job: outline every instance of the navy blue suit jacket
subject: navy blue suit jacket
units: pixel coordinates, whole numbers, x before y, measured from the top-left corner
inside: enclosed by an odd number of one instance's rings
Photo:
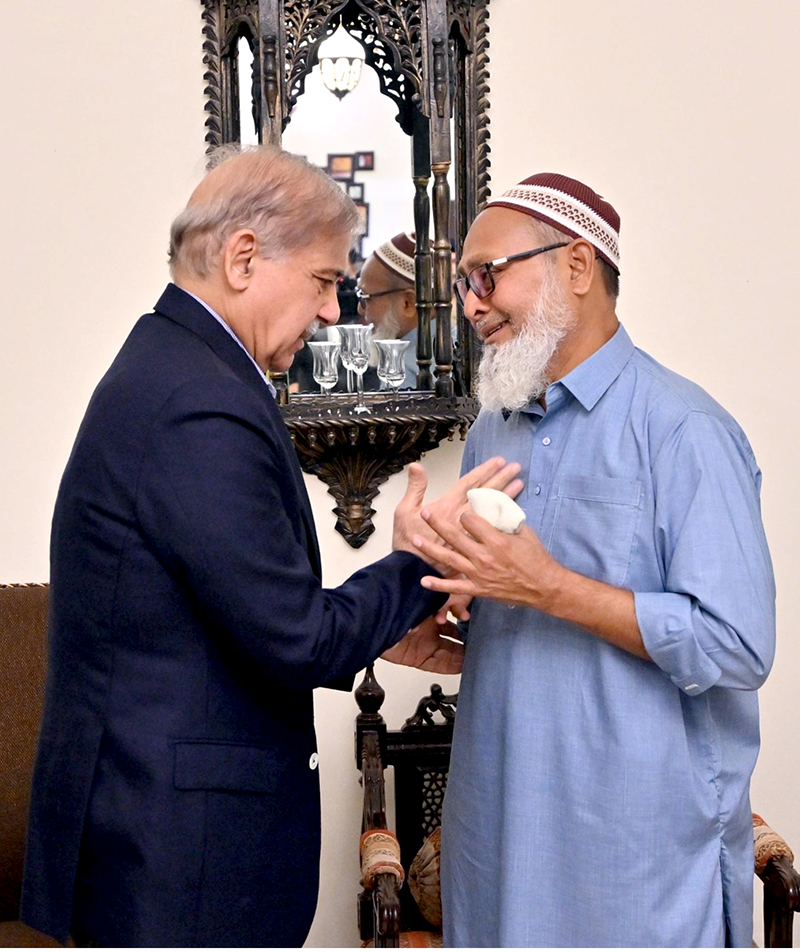
[[[64,942],[70,929],[78,939],[108,946],[298,946],[307,934],[316,906],[320,836],[312,689],[358,672],[443,601],[418,585],[427,568],[416,556],[398,552],[360,571],[335,590],[321,588],[319,550],[302,475],[278,408],[249,357],[199,303],[171,284],[152,313],[140,319],[92,398],[61,483],[53,522],[48,685],[33,788],[21,918]]]

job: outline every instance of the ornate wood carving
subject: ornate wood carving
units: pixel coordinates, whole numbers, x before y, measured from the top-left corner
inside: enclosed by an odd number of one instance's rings
[[[452,725],[455,720],[458,697],[458,693],[451,695],[444,695],[442,688],[439,684],[431,684],[431,694],[420,699],[414,714],[405,721],[402,730],[407,730],[427,726],[433,727],[437,726],[433,714],[440,713],[446,724]]]
[[[268,110],[268,114],[271,118],[275,118],[279,89],[279,81],[277,47],[277,37],[272,34],[264,38],[264,82],[265,94]]]
[[[317,0],[311,4],[306,0],[287,0],[284,4],[285,38],[284,56],[286,83],[286,103],[284,124],[288,122],[289,114],[304,90],[305,78],[310,72],[314,65],[317,49],[321,42],[335,31],[335,25],[332,18],[347,5],[348,0]]]
[[[211,151],[222,144],[221,63],[221,47],[219,37],[219,19],[218,0],[204,0],[204,7],[202,15],[203,25],[202,33],[204,37],[203,46],[203,60],[206,70],[203,77],[206,83],[204,91],[206,100],[204,108],[207,114],[205,122],[206,131],[205,140],[208,144],[207,151]]]
[[[458,429],[463,439],[479,408],[474,400],[439,399],[421,394],[403,394],[400,400],[388,401],[385,392],[365,395],[372,412],[362,415],[355,414],[353,397],[327,398],[302,396],[293,400],[284,413],[302,468],[326,482],[337,503],[333,510],[337,517],[336,528],[354,548],[360,547],[374,531],[372,502],[383,482],[447,438],[452,439]]]
[[[228,49],[238,36],[243,25],[251,38],[257,37],[258,7],[257,0],[228,0],[225,9],[225,20],[224,49]]]
[[[203,0],[203,62],[206,67],[204,75],[206,102],[204,107],[207,114],[205,139],[208,153],[226,142],[237,141],[240,135],[239,123],[238,60],[236,47],[239,36],[246,36],[254,51],[254,72],[253,79],[254,93],[259,82],[257,47],[257,0]],[[260,97],[253,95],[253,118],[258,124],[258,104]]]
[[[477,174],[476,191],[477,211],[481,210],[489,198],[490,169],[489,122],[489,73],[488,69],[489,57],[489,13],[487,0],[482,0],[473,5],[472,13],[474,25],[474,78],[471,84],[475,91],[474,113],[475,119],[475,154],[477,161]]]
[[[427,837],[437,828],[441,825],[441,819],[443,803],[449,771],[447,769],[435,770],[419,768],[421,776],[422,811],[421,824],[423,837]]]
[[[411,134],[413,106],[421,107],[421,21],[419,0],[326,0],[310,3],[306,0],[287,0],[284,7],[286,26],[286,44],[284,52],[286,83],[285,125],[298,98],[304,91],[305,79],[315,64],[317,47],[333,31],[339,15],[347,29],[365,47],[367,64],[373,67],[378,75],[381,91],[395,102],[398,109],[398,121],[405,132]]]

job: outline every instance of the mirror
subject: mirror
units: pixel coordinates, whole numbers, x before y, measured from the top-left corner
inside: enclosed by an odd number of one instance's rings
[[[347,280],[340,283],[339,298],[342,324],[357,322],[373,323],[373,340],[399,339],[409,344],[405,358],[406,375],[401,385],[403,390],[416,389],[417,365],[417,325],[412,261],[411,276],[401,275],[378,259],[368,265],[365,279],[359,277],[364,260],[369,260],[376,248],[400,234],[414,232],[414,186],[410,176],[411,148],[409,139],[396,121],[396,111],[390,99],[381,93],[378,75],[371,66],[365,65],[353,90],[337,95],[325,86],[320,61],[330,40],[320,46],[317,63],[306,78],[304,93],[298,100],[282,140],[283,148],[306,157],[314,164],[328,171],[356,203],[363,216],[364,230],[351,258],[351,269]],[[307,345],[297,356],[288,376],[290,393],[320,393],[320,385],[314,380],[311,350]],[[389,390],[376,374],[378,356],[375,346],[364,382],[367,391]],[[347,376],[340,363],[340,378],[332,393],[349,393]],[[355,291],[357,282],[366,293],[378,295],[359,308]],[[338,328],[320,330],[314,340],[338,340]],[[240,45],[240,76],[242,60]]]
[[[365,372],[365,399],[356,401],[344,373],[332,388],[329,372],[323,374],[324,394],[314,376],[310,350],[287,379],[274,379],[302,467],[326,481],[337,500],[337,527],[353,546],[361,545],[372,531],[370,503],[382,481],[459,429],[463,433],[478,411],[472,392],[478,342],[461,312],[453,319],[451,244],[458,256],[465,231],[488,196],[488,0],[406,0],[398,5],[379,0],[203,0],[207,143],[268,141],[294,151],[326,169],[352,197],[362,213],[364,230],[351,278],[367,257],[360,281],[370,299],[357,312],[351,286],[343,289],[343,321],[374,323],[378,336],[388,336],[380,326],[385,304],[405,305],[415,326],[416,342],[404,350],[412,366],[398,390],[398,363],[385,353],[381,381],[374,368]],[[370,254],[401,232],[414,235],[404,253],[413,276],[403,288],[371,286]],[[334,33],[357,50],[323,57]],[[404,324],[389,328],[401,340]]]

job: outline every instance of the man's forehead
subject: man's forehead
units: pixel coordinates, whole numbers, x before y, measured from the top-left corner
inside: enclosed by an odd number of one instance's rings
[[[347,265],[349,248],[346,239],[339,241],[334,240],[315,242],[303,249],[297,253],[308,267],[320,274],[339,276],[344,273]]]
[[[373,255],[369,256],[362,267],[359,279],[359,283],[363,289],[366,281],[367,286],[376,285],[370,289],[374,294],[376,290],[382,290],[384,285],[389,288],[390,280],[392,274],[386,266],[378,259]],[[365,290],[370,290],[369,286]]]
[[[458,266],[459,272],[465,273],[473,267],[495,258],[504,256],[527,248],[515,247],[528,244],[531,238],[531,226],[528,217],[513,210],[500,207],[491,207],[480,213],[469,230],[465,239],[461,259]]]

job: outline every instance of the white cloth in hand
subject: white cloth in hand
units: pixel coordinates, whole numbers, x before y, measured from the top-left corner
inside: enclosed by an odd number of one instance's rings
[[[472,509],[476,514],[487,521],[496,528],[508,534],[515,534],[519,532],[526,518],[524,510],[506,494],[498,490],[487,488],[468,489],[467,496]]]

